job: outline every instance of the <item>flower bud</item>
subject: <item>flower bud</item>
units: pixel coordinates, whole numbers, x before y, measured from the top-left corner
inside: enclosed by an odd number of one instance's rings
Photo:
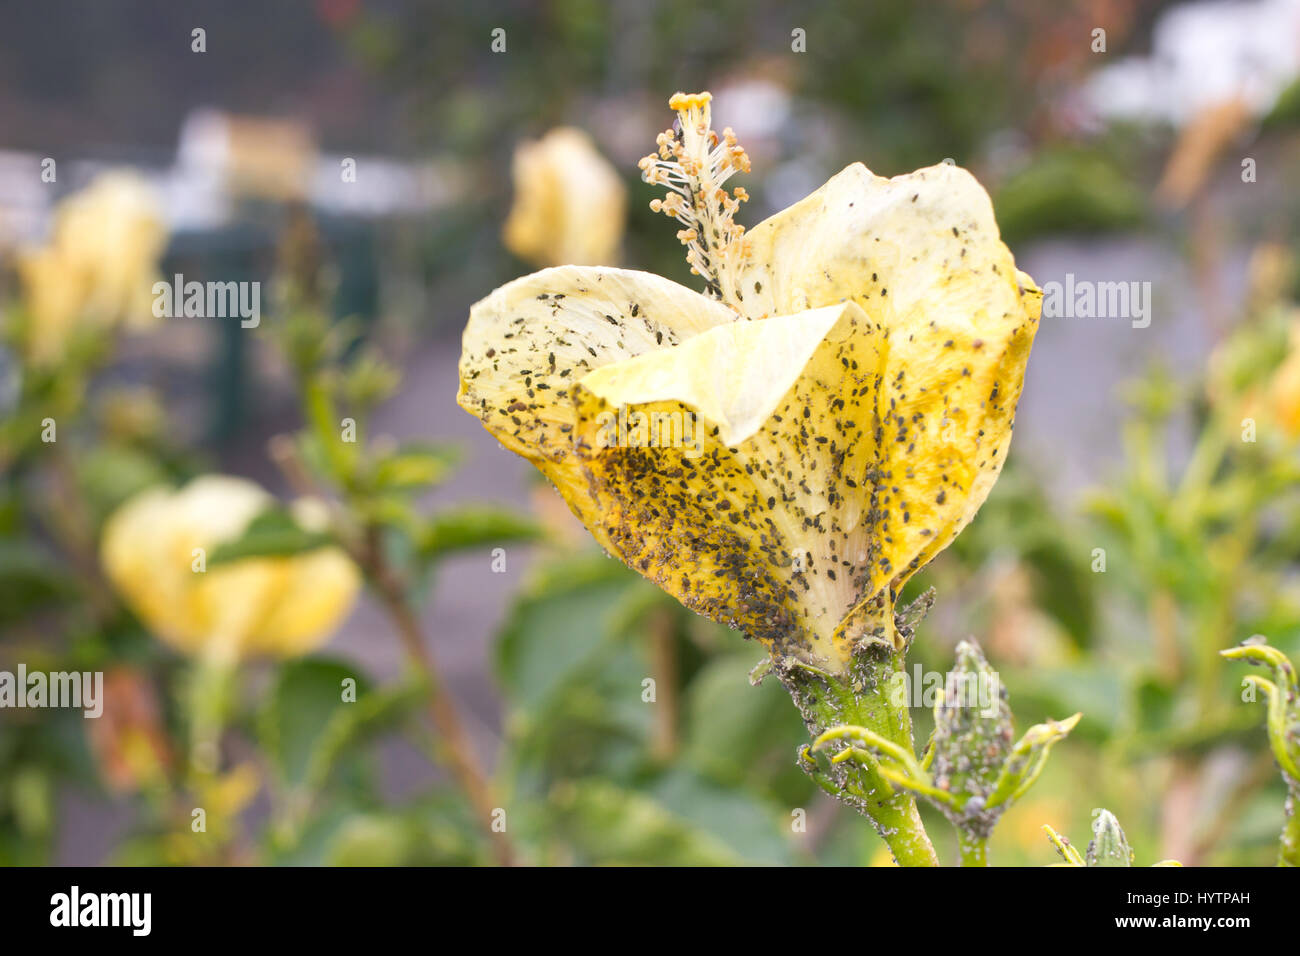
[[[983,807],[992,793],[1011,748],[1013,737],[1012,715],[1005,690],[996,671],[991,667],[975,641],[966,641],[958,644],[956,664],[947,676],[943,698],[935,709],[933,777],[936,786],[955,795],[959,801],[978,800],[978,806]]]
[[[1093,826],[1094,836],[1087,849],[1085,857],[1087,866],[1128,867],[1132,865],[1134,854],[1116,817],[1109,811],[1103,808],[1095,811]]]

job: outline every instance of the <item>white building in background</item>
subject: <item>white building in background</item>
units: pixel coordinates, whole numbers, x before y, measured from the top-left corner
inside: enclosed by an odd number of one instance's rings
[[[1151,56],[1125,58],[1094,73],[1084,89],[1084,100],[1094,112],[1107,119],[1161,120],[1180,126],[1207,107],[1238,98],[1258,117],[1267,113],[1279,96],[1300,74],[1300,0],[1210,0],[1173,7],[1161,14],[1153,29]]]
[[[41,177],[43,157],[34,154],[0,150],[0,251],[12,246],[38,240],[43,235],[50,213],[54,188]]]
[[[460,165],[450,162],[403,162],[384,157],[332,155],[319,152],[309,128],[297,121],[238,116],[211,110],[197,110],[182,123],[175,157],[132,163],[86,159],[57,161],[55,182],[42,180],[42,154],[0,150],[0,249],[44,238],[56,200],[105,169],[129,164],[157,190],[171,233],[198,232],[231,224],[241,201],[304,202],[322,213],[360,218],[420,215],[449,204],[462,194],[465,175]]]

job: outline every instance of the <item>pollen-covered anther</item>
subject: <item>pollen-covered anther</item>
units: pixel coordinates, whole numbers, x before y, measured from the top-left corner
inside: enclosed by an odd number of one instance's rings
[[[698,93],[688,94],[679,91],[670,98],[669,105],[671,109],[680,112],[685,112],[697,109],[703,109],[709,106],[712,98],[711,93],[706,91]]]
[[[729,126],[720,135],[711,128],[711,94],[705,92],[693,94],[677,93],[670,100],[670,107],[678,112],[678,128],[661,133],[656,139],[657,150],[639,162],[644,182],[668,187],[668,196],[650,203],[652,210],[676,218],[683,226],[677,237],[687,245],[687,261],[696,272],[705,278],[707,291],[740,312],[737,271],[746,254],[740,238],[744,230],[733,219],[741,203],[749,198],[744,189],[737,189],[734,196],[722,187],[735,172],[749,172],[751,161]]]

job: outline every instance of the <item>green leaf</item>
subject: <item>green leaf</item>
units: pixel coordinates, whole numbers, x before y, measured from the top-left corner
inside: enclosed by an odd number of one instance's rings
[[[637,578],[621,566],[603,556],[583,556],[550,564],[517,601],[499,637],[496,652],[496,672],[513,706],[533,712],[544,709],[583,669],[591,665],[596,656],[612,639],[613,625]]]
[[[10,624],[20,620],[26,615],[76,593],[76,581],[34,541],[14,538],[1,538],[0,543],[0,624]]]
[[[361,353],[345,373],[341,385],[342,396],[348,407],[364,412],[369,411],[392,396],[400,385],[401,373],[372,348]]]
[[[414,841],[414,828],[409,821],[398,816],[373,814],[352,816],[339,830],[331,842],[328,853],[329,866],[389,867],[405,865],[408,861],[409,848]]]
[[[709,834],[723,843],[735,854],[751,864],[780,865],[792,863],[792,845],[785,835],[793,832],[790,824],[793,819],[745,790],[720,786],[681,768],[673,771],[655,784],[649,792],[660,804],[684,822]]]
[[[589,666],[578,672],[537,711],[513,710],[509,720],[509,745],[503,756],[503,775],[511,780],[514,799],[541,800],[557,781],[592,776],[630,785],[644,774],[649,758],[647,745],[653,731],[654,708],[641,700],[641,681],[647,671],[647,658],[640,648],[617,643],[599,653]]]
[[[374,466],[373,479],[374,487],[381,490],[418,490],[439,484],[452,474],[462,458],[459,450],[450,446],[427,443],[406,445],[380,459]]]
[[[367,679],[348,663],[317,657],[290,662],[281,668],[259,720],[259,732],[264,748],[273,759],[282,778],[291,785],[314,790],[323,787],[343,751],[381,730],[392,726],[405,715],[411,713],[423,698],[423,689],[417,685],[402,685],[390,688],[373,688]],[[344,700],[345,681],[355,681],[355,701]]]
[[[790,759],[790,753],[808,737],[796,710],[776,680],[752,687],[747,677],[753,662],[751,655],[731,654],[709,661],[688,685],[684,696],[685,760],[716,782],[732,785],[758,780],[787,769],[793,778],[801,782],[806,779]]]
[[[391,492],[363,497],[353,503],[357,517],[367,523],[383,525],[400,531],[405,535],[411,530],[419,527],[421,520],[409,494]]]
[[[285,557],[333,545],[335,541],[329,533],[304,530],[285,509],[275,507],[262,512],[252,520],[239,538],[222,544],[212,550],[207,559],[209,567],[248,558],[261,557]]]
[[[628,618],[641,596],[640,579],[621,565],[600,555],[591,554],[550,561],[532,576],[523,594],[518,597],[496,646],[496,671],[507,701],[509,742],[503,770],[516,792],[542,801],[557,781],[596,775],[608,780],[630,782],[645,772],[649,756],[648,746],[655,708],[642,700],[642,682],[649,672],[648,642]]]
[[[556,829],[579,855],[582,863],[694,866],[718,866],[741,865],[745,858],[715,834],[680,816],[654,797],[599,779],[587,779],[557,785],[552,795]]]
[[[323,802],[292,846],[271,846],[271,864],[282,866],[364,865],[385,866],[461,866],[486,864],[491,861],[482,833],[457,792],[438,789],[398,808],[375,808],[372,803],[334,797]],[[512,831],[516,820],[511,817]]]
[[[129,497],[152,486],[168,483],[170,476],[153,458],[128,448],[120,447],[98,447],[78,456],[76,469],[78,484],[97,521],[101,521]]]
[[[1146,214],[1144,196],[1113,157],[1102,150],[1062,149],[1041,151],[1028,165],[1011,176],[1003,183],[994,200],[1003,239],[1013,245],[1033,236],[1061,232],[1074,234],[1103,232],[1132,227],[1141,222]]]
[[[421,555],[428,560],[437,560],[452,554],[487,546],[506,543],[535,541],[543,536],[542,528],[528,517],[507,509],[490,506],[468,506],[429,519],[421,531],[418,544]]]

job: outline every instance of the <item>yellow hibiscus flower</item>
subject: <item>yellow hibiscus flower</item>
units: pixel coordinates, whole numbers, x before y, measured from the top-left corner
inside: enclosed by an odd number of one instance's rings
[[[1296,319],[1291,328],[1289,350],[1286,357],[1274,372],[1268,387],[1269,411],[1287,437],[1293,439],[1300,437],[1300,319]]]
[[[615,169],[603,158],[585,131],[563,126],[550,131],[539,140],[524,142],[517,148],[513,159],[514,201],[502,234],[507,248],[521,258],[540,266],[569,264],[578,265],[609,264],[617,259],[624,227],[626,190]]]
[[[903,583],[955,538],[988,495],[1005,458],[1042,297],[1001,241],[988,196],[968,171],[942,164],[888,180],[852,164],[811,195],[746,233],[733,218],[746,193],[723,185],[750,164],[732,132],[711,130],[709,93],[673,97],[680,128],[660,134],[657,152],[642,161],[643,178],[670,191],[651,207],[679,220],[688,260],[707,286],[703,295],[652,274],[613,268],[552,268],[511,282],[473,306],[464,336],[458,401],[507,447],[538,465],[602,546],[691,608],[761,640],[774,656],[791,656],[838,674],[864,640],[898,646],[892,604]]]
[[[274,499],[257,485],[239,478],[211,475],[194,479],[182,489],[155,488],[144,491],[121,506],[106,522],[101,544],[101,563],[110,581],[131,608],[158,637],[185,653],[233,661],[258,654],[285,657],[307,653],[324,643],[353,606],[361,576],[352,561],[337,547],[325,547],[285,557],[250,557],[208,567],[207,562],[218,545],[237,539],[254,519],[274,503]],[[319,519],[308,502],[298,502],[294,513],[300,524],[311,528]]]
[[[152,287],[168,233],[155,197],[145,182],[132,173],[118,171],[99,176],[88,188],[64,201],[58,209],[51,238],[45,246],[23,253],[18,260],[18,272],[29,315],[25,346],[28,358],[39,365],[58,361],[68,339],[81,321],[107,326],[124,325],[135,330],[155,324]]]

